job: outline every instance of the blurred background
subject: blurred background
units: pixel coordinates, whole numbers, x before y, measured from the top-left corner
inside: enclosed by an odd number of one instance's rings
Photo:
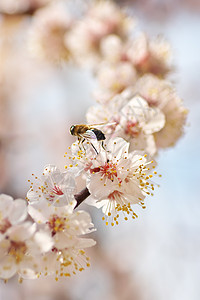
[[[147,201],[146,211],[138,208],[137,212],[139,216],[137,220],[126,222],[122,220],[117,228],[106,227],[101,218],[101,212],[82,204],[81,208],[90,212],[97,231],[94,236],[97,241],[97,246],[87,252],[91,257],[91,267],[75,277],[57,282],[51,278],[40,279],[36,281],[25,281],[20,285],[14,277],[6,284],[0,281],[0,300],[12,299],[17,300],[31,299],[46,300],[101,300],[200,300],[200,204],[198,190],[200,179],[198,168],[200,164],[199,156],[200,142],[199,134],[200,122],[200,83],[200,2],[196,0],[147,0],[117,1],[117,3],[133,17],[141,29],[151,37],[161,34],[171,43],[173,53],[175,70],[170,77],[189,112],[184,135],[173,148],[161,151],[158,160],[159,171],[163,176],[159,183],[161,187],[155,192],[155,196]],[[41,5],[47,5],[48,1],[18,0],[12,1],[0,0],[0,74],[0,193],[7,193],[15,198],[24,198],[29,187],[28,181],[32,173],[40,174],[46,164],[53,163],[63,169],[65,164],[64,153],[73,140],[68,131],[71,124],[85,123],[85,114],[89,106],[94,104],[92,93],[96,85],[90,71],[81,69],[70,64],[57,65],[32,57],[27,44],[27,40],[34,13]],[[65,0],[76,15],[86,8],[89,1],[75,1]],[[23,10],[16,5],[23,1]]]

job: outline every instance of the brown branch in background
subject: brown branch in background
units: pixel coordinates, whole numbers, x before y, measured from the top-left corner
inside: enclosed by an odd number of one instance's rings
[[[79,193],[74,195],[75,199],[76,199],[77,203],[75,207],[76,209],[89,195],[90,197],[90,193],[88,189],[87,188],[86,186],[84,189],[79,192]]]

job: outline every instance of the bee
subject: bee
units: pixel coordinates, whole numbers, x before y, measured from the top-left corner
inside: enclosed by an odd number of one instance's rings
[[[101,126],[112,125],[114,123],[104,123],[100,124],[88,125],[83,124],[77,125],[72,125],[70,128],[70,134],[78,137],[78,141],[79,143],[83,143],[86,140],[94,140],[101,141],[103,149],[105,150],[103,142],[106,138],[104,133],[99,129],[98,130],[95,126],[99,127]],[[92,143],[91,144],[92,146],[97,154],[98,154],[97,150],[96,149]]]

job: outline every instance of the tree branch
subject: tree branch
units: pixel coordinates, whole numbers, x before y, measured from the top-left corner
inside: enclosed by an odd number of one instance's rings
[[[75,207],[76,209],[89,195],[90,197],[90,193],[88,189],[87,188],[86,186],[84,189],[79,192],[79,193],[74,195],[75,199],[76,199],[77,203]]]

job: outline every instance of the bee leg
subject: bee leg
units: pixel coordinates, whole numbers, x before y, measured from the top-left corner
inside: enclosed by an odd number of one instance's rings
[[[81,150],[80,143],[81,143],[81,139],[82,138],[78,137],[78,145],[80,150]]]
[[[93,144],[91,142],[91,145],[95,151],[97,155],[99,154],[97,150]]]
[[[79,137],[78,138],[78,145],[80,150],[82,151],[84,149],[85,152],[85,149],[83,145],[83,143],[85,139],[83,139]],[[83,146],[80,145],[81,143],[82,145]]]
[[[105,146],[107,146],[103,143],[105,142],[103,140],[101,144],[102,146],[102,147],[106,152],[111,153],[111,151],[107,150]]]
[[[101,144],[102,146],[102,148],[106,151],[107,151],[105,147],[103,140]]]
[[[86,153],[86,150],[83,144],[85,140],[85,139],[86,138],[82,139],[81,143],[84,150]]]

